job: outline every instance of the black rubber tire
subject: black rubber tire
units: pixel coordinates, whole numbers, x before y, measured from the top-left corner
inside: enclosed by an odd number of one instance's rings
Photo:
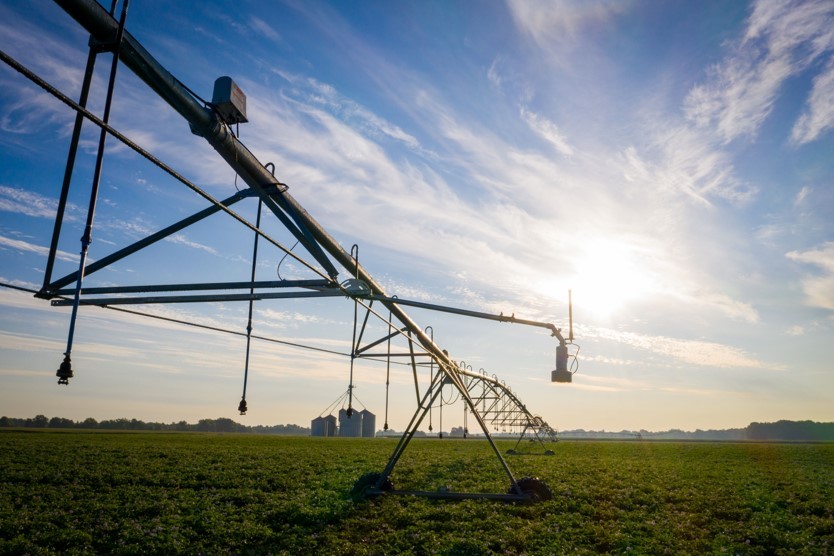
[[[522,492],[527,496],[530,503],[534,503],[551,500],[553,495],[547,484],[536,477],[525,477],[517,481],[518,485]],[[509,493],[513,493],[511,488]]]
[[[350,494],[351,498],[356,502],[359,502],[365,499],[369,490],[375,487],[382,474],[377,472],[370,472],[362,476],[355,482]],[[389,477],[385,480],[381,486],[381,491],[389,491],[394,490],[393,484]]]

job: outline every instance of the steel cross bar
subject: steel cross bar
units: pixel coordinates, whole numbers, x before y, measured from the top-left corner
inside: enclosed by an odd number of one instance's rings
[[[432,357],[432,355],[428,353],[396,352],[363,353],[357,355],[357,358],[370,359],[383,359],[389,357],[406,357],[410,358],[419,357]],[[418,366],[424,366],[424,363],[418,363]]]
[[[221,290],[279,288],[289,288],[294,287],[315,289],[320,288],[335,288],[332,282],[321,280],[280,280],[276,281],[258,281],[252,282],[240,281],[234,282],[200,283],[170,284],[127,286],[99,287],[82,288],[81,293],[90,295],[161,292],[188,291],[213,290]],[[72,293],[70,290],[58,290],[54,295],[66,295]]]
[[[384,337],[365,345],[365,346],[356,350],[357,356],[361,355],[369,349],[374,347],[395,337],[399,335],[404,333],[407,329],[398,329],[393,332],[389,334]]]
[[[185,303],[232,301],[241,301],[273,299],[329,297],[345,296],[343,291],[336,289],[331,290],[288,292],[269,292],[257,293],[193,295],[173,296],[118,297],[112,298],[88,298],[79,300],[80,305],[108,306],[117,305],[140,304]],[[56,299],[51,301],[51,305],[55,307],[70,306],[74,304],[72,300]]]
[[[502,322],[513,323],[549,329],[553,336],[557,338],[563,346],[566,342],[561,334],[561,330],[551,323],[517,318],[513,315],[510,316],[500,315],[428,303],[398,298],[385,297],[378,295],[370,295],[367,299],[382,301],[387,301],[403,305],[477,318]]]

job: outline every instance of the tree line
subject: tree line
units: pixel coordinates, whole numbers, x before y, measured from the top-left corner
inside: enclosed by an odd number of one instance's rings
[[[823,423],[811,421],[793,421],[781,420],[773,423],[752,423],[745,428],[688,432],[675,429],[663,432],[633,431],[608,432],[604,431],[563,431],[560,436],[571,438],[628,438],[676,440],[776,441],[834,442],[834,423]],[[203,419],[194,424],[183,421],[169,423],[149,422],[124,418],[98,421],[91,417],[78,421],[60,417],[48,418],[42,414],[31,418],[0,417],[0,428],[24,428],[124,430],[199,432],[229,432],[286,435],[309,436],[312,429],[293,424],[267,426],[263,425],[248,426],[236,422],[229,418]],[[463,429],[455,426],[448,436],[463,436]],[[417,432],[421,437],[425,433]]]
[[[122,418],[98,421],[91,417],[78,421],[60,417],[49,418],[43,415],[37,415],[32,418],[16,418],[4,416],[0,417],[0,428],[29,428],[121,430],[200,432],[230,432],[305,436],[310,434],[310,428],[291,424],[283,424],[268,426],[261,425],[249,426],[238,423],[228,418],[202,419],[194,424],[183,421],[169,423],[147,422],[135,419]]]
[[[747,440],[783,440],[806,441],[834,441],[834,423],[824,423],[809,421],[792,421],[783,420],[773,423],[751,423],[746,429]]]
[[[834,442],[834,423],[825,423],[810,421],[793,421],[782,420],[772,423],[760,423],[754,422],[743,428],[686,431],[678,429],[656,432],[644,430],[636,431],[625,430],[619,431],[587,431],[582,429],[565,431],[560,431],[559,436],[563,438],[588,439],[620,439],[665,440],[722,441],[783,441],[806,442]]]

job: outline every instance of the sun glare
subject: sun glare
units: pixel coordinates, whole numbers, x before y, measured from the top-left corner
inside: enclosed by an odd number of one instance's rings
[[[608,240],[584,241],[584,248],[578,253],[573,262],[573,273],[569,280],[574,293],[574,300],[578,309],[585,309],[598,318],[609,318],[630,302],[647,296],[654,287],[654,280],[651,271],[642,266],[646,255],[633,246],[623,242]]]

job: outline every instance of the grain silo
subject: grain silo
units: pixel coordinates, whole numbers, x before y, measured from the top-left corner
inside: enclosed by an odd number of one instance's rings
[[[362,437],[362,413],[352,409],[351,415],[349,417],[347,410],[341,409],[339,412],[339,435],[342,437]]]
[[[362,437],[374,437],[376,432],[375,427],[375,415],[365,408],[361,413],[362,419]]]
[[[326,436],[325,429],[325,421],[323,417],[319,416],[311,421],[311,436],[315,437]]]
[[[327,437],[336,436],[337,432],[337,421],[336,417],[332,415],[329,415],[325,417],[319,416],[311,421],[311,436],[318,437]]]
[[[331,414],[324,418],[325,424],[325,436],[331,437],[337,435],[337,418]]]

